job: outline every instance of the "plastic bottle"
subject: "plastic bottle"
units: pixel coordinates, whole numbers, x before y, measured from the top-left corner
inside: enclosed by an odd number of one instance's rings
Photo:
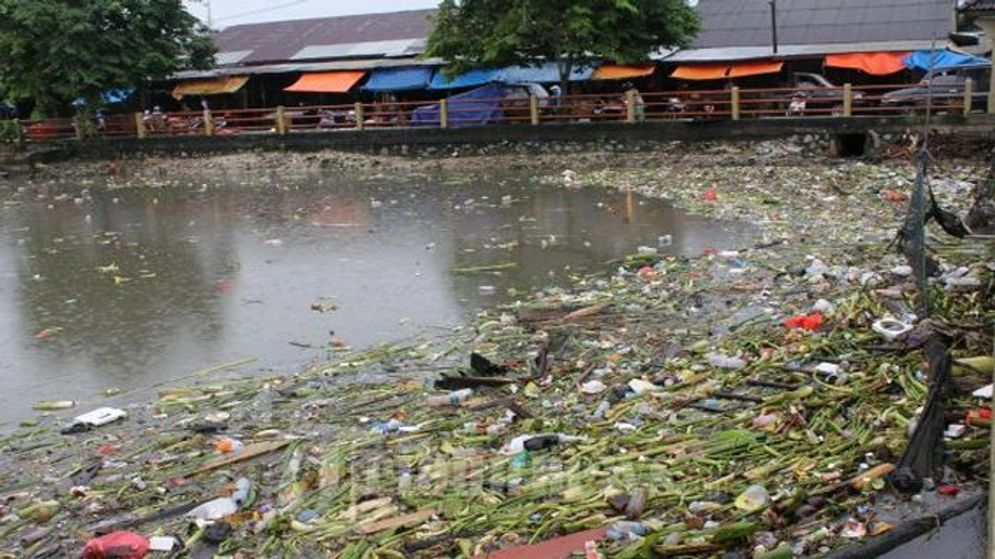
[[[236,439],[228,438],[227,437],[219,440],[214,444],[217,451],[223,454],[236,454],[244,448],[244,443]]]
[[[738,357],[731,357],[716,353],[709,353],[707,356],[708,363],[712,366],[722,369],[729,369],[731,370],[740,369],[746,366],[746,361]]]
[[[432,407],[458,406],[473,396],[473,390],[469,388],[451,392],[446,395],[441,395],[431,396],[426,400],[426,404]]]

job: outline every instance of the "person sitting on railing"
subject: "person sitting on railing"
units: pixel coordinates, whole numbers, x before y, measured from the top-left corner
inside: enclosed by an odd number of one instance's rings
[[[804,116],[807,106],[807,95],[802,92],[795,92],[792,97],[787,111],[785,116]]]
[[[645,101],[638,90],[633,83],[628,82],[622,86],[625,93],[625,102],[627,103],[630,97],[633,98],[635,119],[640,122],[645,121]]]

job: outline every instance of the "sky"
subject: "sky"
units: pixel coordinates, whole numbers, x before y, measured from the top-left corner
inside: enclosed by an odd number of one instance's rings
[[[351,0],[183,0],[190,12],[205,21],[207,20],[206,2],[210,3],[215,28],[222,28],[238,24],[318,17],[388,12],[431,8],[436,6],[440,0],[377,0],[370,2]]]

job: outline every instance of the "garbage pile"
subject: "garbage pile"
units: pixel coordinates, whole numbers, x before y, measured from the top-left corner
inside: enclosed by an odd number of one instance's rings
[[[992,412],[971,393],[991,382],[994,254],[985,242],[942,240],[936,251],[945,269],[930,287],[931,320],[915,316],[909,269],[885,244],[901,219],[877,183],[855,175],[839,183],[849,201],[826,200],[825,188],[796,193],[771,191],[759,200],[751,190],[711,187],[705,169],[680,196],[698,191],[701,206],[724,215],[747,211],[764,226],[764,242],[738,251],[711,251],[692,259],[664,256],[657,247],[642,247],[604,276],[580,278],[569,288],[547,288],[511,306],[481,313],[474,325],[438,342],[380,347],[339,356],[339,360],[294,376],[233,380],[162,389],[154,403],[78,411],[73,402],[40,402],[45,414],[4,437],[0,486],[0,547],[9,557],[427,557],[624,557],[811,557],[885,534],[927,505],[941,506],[981,490]],[[957,389],[946,409],[946,468],[911,497],[893,490],[889,480],[925,405],[932,374],[920,349],[926,334],[942,329],[955,340],[951,374]],[[656,180],[652,174],[631,170],[624,180],[608,171],[598,176],[614,184]],[[591,176],[571,175],[571,181],[591,182]]]

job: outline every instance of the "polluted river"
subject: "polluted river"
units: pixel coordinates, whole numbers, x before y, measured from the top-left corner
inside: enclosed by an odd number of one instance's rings
[[[342,182],[328,176],[301,178],[279,190],[259,191],[236,186],[199,192],[195,186],[167,191],[125,190],[51,201],[6,202],[0,209],[0,341],[0,420],[11,423],[31,413],[32,402],[55,399],[93,400],[107,390],[133,391],[139,401],[154,396],[154,386],[214,365],[245,361],[236,372],[282,372],[301,368],[350,347],[358,349],[432,330],[444,331],[467,320],[480,308],[506,303],[531,290],[563,283],[568,276],[601,273],[642,244],[685,257],[749,242],[751,227],[687,215],[658,200],[604,190],[548,188],[514,176],[486,181]]]
[[[920,293],[906,258],[890,245],[906,219],[916,168],[900,157],[842,162],[804,151],[804,141],[668,145],[622,154],[570,144],[546,153],[449,151],[403,157],[335,153],[264,153],[54,164],[7,181],[0,197],[0,381],[0,557],[66,557],[126,544],[159,557],[511,558],[584,556],[603,558],[976,557],[984,543],[983,482],[988,472],[989,409],[973,392],[991,382],[990,326],[995,319],[995,252],[983,241],[956,238],[931,225],[927,240],[938,271],[929,284],[928,320],[916,315]],[[981,159],[945,159],[932,173],[934,202],[963,217],[988,168]],[[937,387],[944,374],[954,379],[950,397]]]

